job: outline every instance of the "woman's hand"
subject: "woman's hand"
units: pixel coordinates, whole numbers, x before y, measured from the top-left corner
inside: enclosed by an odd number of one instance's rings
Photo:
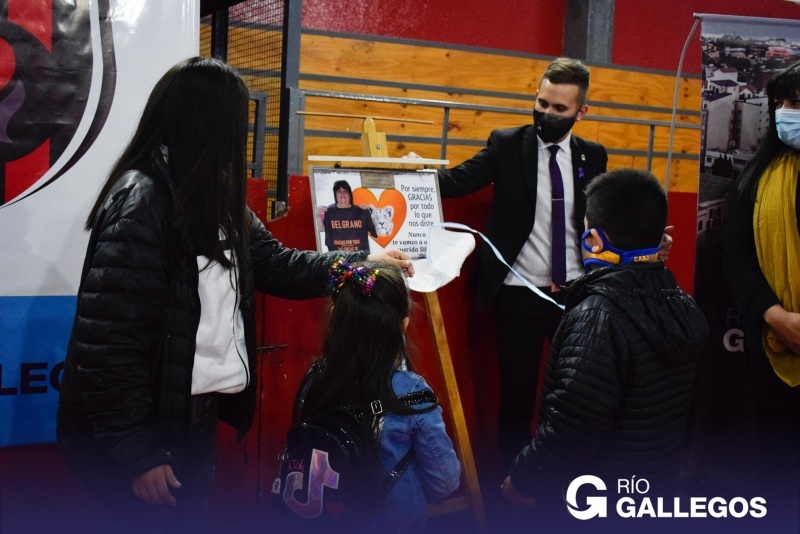
[[[138,498],[150,504],[157,505],[175,505],[176,501],[169,490],[169,486],[176,489],[181,487],[181,483],[177,479],[174,474],[172,468],[169,464],[164,464],[153,468],[133,479],[132,484],[133,493]]]
[[[767,309],[763,316],[765,321],[783,344],[790,350],[800,356],[800,314],[787,311],[777,304]]]
[[[396,265],[401,268],[407,277],[413,277],[414,273],[414,270],[412,262],[407,254],[395,249],[387,249],[378,253],[370,254],[367,258],[368,261],[382,261]]]
[[[665,228],[664,232],[658,253],[658,259],[665,262],[668,258],[670,250],[673,244],[673,239],[670,232],[674,231],[674,226],[670,225]]]

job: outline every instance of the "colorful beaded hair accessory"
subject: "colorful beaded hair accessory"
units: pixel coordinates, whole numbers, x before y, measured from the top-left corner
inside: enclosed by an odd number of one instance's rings
[[[370,269],[364,266],[359,266],[354,268],[346,261],[340,257],[334,261],[329,270],[330,280],[334,291],[338,291],[350,280],[359,287],[363,295],[369,296],[374,286],[379,269]]]

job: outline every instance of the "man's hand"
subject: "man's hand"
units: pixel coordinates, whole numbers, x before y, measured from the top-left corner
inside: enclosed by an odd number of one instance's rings
[[[413,277],[414,273],[414,270],[412,262],[407,254],[395,249],[387,249],[378,253],[370,254],[367,258],[368,261],[382,261],[396,265],[401,268],[407,277]]]
[[[668,258],[670,250],[673,244],[673,239],[671,235],[670,235],[673,230],[674,232],[674,226],[670,225],[665,228],[664,232],[658,253],[658,260],[666,261]]]
[[[321,223],[324,223],[325,215],[327,210],[327,206],[319,206],[317,212],[317,214],[319,218]]]
[[[527,497],[518,492],[511,482],[510,476],[507,476],[500,488],[503,490],[503,498],[513,506],[519,508],[531,508],[536,504],[536,499],[534,498]]]
[[[763,318],[781,342],[790,350],[796,354],[800,355],[800,314],[787,311],[779,305],[775,304],[764,313]]]
[[[181,483],[177,479],[174,474],[172,468],[169,464],[164,464],[153,468],[133,479],[132,484],[133,493],[138,498],[150,504],[157,505],[162,505],[166,504],[175,506],[176,502],[175,498],[170,493],[169,486],[176,489],[181,487]]]

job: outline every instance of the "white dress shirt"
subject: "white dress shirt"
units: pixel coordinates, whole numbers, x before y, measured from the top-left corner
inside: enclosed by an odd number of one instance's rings
[[[526,242],[512,265],[515,270],[537,287],[547,287],[552,285],[551,237],[551,228],[552,192],[549,167],[551,154],[549,147],[555,143],[545,143],[537,136],[538,163],[537,172],[537,190],[534,226]],[[565,202],[565,233],[567,280],[578,278],[584,274],[581,257],[577,245],[577,230],[574,223],[575,202],[572,158],[570,145],[571,133],[557,145],[561,147],[556,156],[562,174]],[[520,286],[525,285],[510,271],[503,283],[507,285]]]

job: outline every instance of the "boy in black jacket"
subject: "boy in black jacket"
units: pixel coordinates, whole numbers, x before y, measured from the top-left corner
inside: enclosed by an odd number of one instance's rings
[[[607,172],[587,186],[586,232],[583,237],[583,261],[589,272],[568,287],[565,315],[555,335],[546,371],[537,431],[533,441],[519,453],[503,486],[505,498],[518,506],[532,505],[535,499],[561,501],[563,491],[570,502],[569,483],[580,475],[593,475],[603,480],[612,495],[617,492],[617,479],[646,478],[651,491],[667,495],[676,480],[684,443],[696,360],[708,336],[708,325],[695,301],[678,287],[673,276],[656,257],[667,218],[667,197],[659,181],[648,172],[630,169]],[[609,518],[616,513],[610,505]]]

